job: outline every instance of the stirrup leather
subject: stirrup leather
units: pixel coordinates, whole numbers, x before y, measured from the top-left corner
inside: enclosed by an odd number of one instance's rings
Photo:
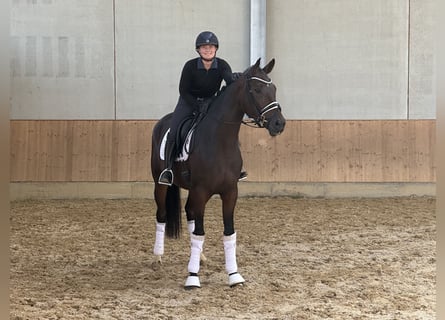
[[[167,168],[161,172],[161,173],[158,180],[158,183],[161,184],[169,186],[171,186],[173,182],[173,172],[171,169]]]

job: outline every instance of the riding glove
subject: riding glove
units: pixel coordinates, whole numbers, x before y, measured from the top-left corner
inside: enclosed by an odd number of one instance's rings
[[[239,72],[236,72],[232,73],[232,81],[235,81],[240,78],[240,77],[244,74]]]
[[[211,101],[211,99],[198,99],[197,102],[198,112],[201,113],[207,113],[207,111]]]

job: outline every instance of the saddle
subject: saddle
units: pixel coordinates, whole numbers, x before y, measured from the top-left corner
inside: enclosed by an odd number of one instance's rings
[[[186,118],[180,123],[175,140],[176,150],[183,150],[183,148],[188,136],[191,136],[198,123],[197,124],[198,115],[193,115],[191,116]],[[191,143],[190,141],[190,146],[185,150],[188,154],[189,153],[191,149]]]
[[[174,154],[175,161],[180,161],[178,162],[186,161],[192,149],[193,133],[198,124],[203,117],[203,115],[195,114],[189,117],[188,117],[181,122],[177,131],[177,134],[175,138],[175,150],[173,150]],[[161,160],[165,160],[164,156],[165,152],[167,136],[170,132],[169,128],[164,134],[161,140],[160,149],[160,156]]]
[[[190,116],[186,118],[181,122],[177,131],[177,135],[175,139],[176,150],[183,150],[184,144],[186,141],[190,139],[194,129],[198,126],[201,121],[206,115],[208,110],[213,102],[214,98],[211,98],[207,105],[206,110],[200,110],[194,113]],[[188,141],[190,145],[188,150],[185,150],[188,154],[192,148],[192,141]]]

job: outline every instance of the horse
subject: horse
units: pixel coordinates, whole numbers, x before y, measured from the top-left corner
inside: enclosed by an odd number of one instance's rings
[[[239,274],[236,258],[236,234],[234,226],[234,211],[238,196],[238,180],[242,167],[242,160],[239,142],[239,132],[242,123],[261,128],[266,128],[271,136],[277,136],[283,132],[286,121],[281,112],[281,106],[276,100],[276,87],[268,76],[275,64],[274,58],[264,68],[260,68],[260,58],[255,64],[246,69],[237,80],[220,91],[209,107],[207,113],[194,128],[191,143],[188,149],[188,159],[180,161],[176,160],[173,165],[174,181],[170,187],[157,182],[164,165],[161,155],[161,142],[169,129],[170,113],[159,120],[153,128],[152,137],[151,169],[154,182],[154,196],[157,207],[156,214],[156,232],[153,252],[158,262],[162,263],[161,258],[164,252],[164,237],[179,238],[181,231],[181,206],[180,187],[189,191],[185,207],[191,249],[187,277],[184,288],[189,289],[202,287],[198,275],[204,240],[204,215],[206,203],[214,195],[219,195],[222,202],[223,224],[223,244],[225,256],[225,269],[228,274],[230,287],[243,284],[246,280]],[[250,118],[250,123],[244,121],[245,114]]]

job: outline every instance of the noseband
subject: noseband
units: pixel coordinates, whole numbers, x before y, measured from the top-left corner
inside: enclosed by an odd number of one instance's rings
[[[247,87],[250,99],[254,106],[258,114],[257,118],[253,118],[251,122],[257,125],[258,127],[263,128],[267,125],[267,119],[265,118],[265,114],[275,109],[277,109],[281,111],[281,107],[277,101],[273,101],[265,106],[263,107],[260,106],[253,96],[252,90],[250,86],[250,81],[254,80],[259,81],[269,87],[271,83],[272,85],[272,80],[265,80],[261,78],[252,76],[253,77],[247,78]],[[244,121],[243,123],[247,125]]]

